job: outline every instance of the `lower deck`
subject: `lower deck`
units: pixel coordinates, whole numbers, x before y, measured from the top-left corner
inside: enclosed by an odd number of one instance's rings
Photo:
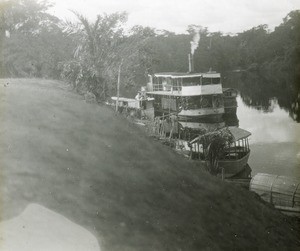
[[[172,96],[162,95],[150,93],[148,96],[154,99],[153,102],[154,111],[158,116],[163,114],[174,113],[187,119],[193,118],[198,118],[217,115],[223,116],[221,115],[224,114],[224,105],[223,98],[222,94],[201,95],[195,96]]]

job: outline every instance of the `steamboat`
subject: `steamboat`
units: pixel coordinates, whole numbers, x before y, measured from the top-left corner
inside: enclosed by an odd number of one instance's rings
[[[220,73],[210,71],[206,73],[159,73],[149,76],[149,82],[147,85],[147,90],[146,95],[154,99],[154,117],[174,113],[178,116],[178,122],[184,126],[195,130],[199,129],[200,123],[204,121],[212,123],[220,123],[225,110],[224,109],[223,94]]]
[[[139,118],[148,118],[150,122],[153,136],[158,137],[163,140],[173,141],[175,150],[181,153],[185,156],[199,161],[209,165],[209,159],[208,154],[211,142],[207,142],[203,146],[202,139],[207,137],[209,133],[221,132],[226,129],[228,134],[230,134],[233,141],[228,141],[221,159],[218,160],[219,166],[225,178],[235,177],[235,175],[242,174],[243,177],[248,178],[251,172],[251,170],[247,163],[250,154],[250,150],[248,140],[250,133],[237,127],[229,127],[227,126],[239,124],[236,115],[237,104],[236,101],[237,91],[233,89],[222,89],[221,74],[210,69],[208,72],[195,72],[193,64],[193,52],[189,56],[189,72],[165,72],[148,75],[149,79],[147,85],[141,89],[135,99],[130,99],[118,97],[111,98],[116,102],[116,111],[119,105],[127,111],[137,110],[140,114]],[[226,123],[225,118],[227,117],[231,118],[235,115],[234,123]]]

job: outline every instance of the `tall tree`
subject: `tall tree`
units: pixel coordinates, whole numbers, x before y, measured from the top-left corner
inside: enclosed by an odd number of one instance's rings
[[[122,24],[123,25],[127,17],[127,13],[119,13],[98,15],[96,21],[92,23],[88,21],[85,17],[75,12],[75,14],[80,22],[76,23],[66,23],[65,31],[77,44],[74,54],[74,58],[64,64],[64,76],[71,82],[75,88],[79,89],[83,88],[95,94],[98,99],[106,99],[107,94],[112,94],[116,87],[118,72],[121,62],[122,64],[122,80],[123,84],[134,82],[134,77],[137,69],[147,71],[151,68],[151,63],[144,55],[148,53],[145,46],[148,39],[154,35],[152,30],[148,28],[134,27],[128,35],[125,35]]]
[[[1,60],[3,68],[2,75],[22,77],[47,77],[56,78],[60,75],[57,66],[67,55],[68,49],[68,43],[67,39],[62,32],[60,28],[60,20],[46,12],[51,5],[47,1],[21,0],[3,1],[0,10],[1,23],[0,25],[2,48],[1,52],[3,56]]]

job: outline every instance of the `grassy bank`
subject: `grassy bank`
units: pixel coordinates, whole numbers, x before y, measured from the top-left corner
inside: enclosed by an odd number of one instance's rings
[[[294,250],[299,246],[299,228],[294,219],[288,218],[259,201],[255,195],[232,185],[224,183],[200,170],[195,163],[182,158],[166,147],[146,136],[140,129],[106,107],[85,103],[82,97],[67,90],[66,85],[60,81],[12,79],[0,81],[0,122],[1,210],[2,220],[18,215],[30,202],[38,203],[63,215],[93,232],[98,239],[102,250]]]

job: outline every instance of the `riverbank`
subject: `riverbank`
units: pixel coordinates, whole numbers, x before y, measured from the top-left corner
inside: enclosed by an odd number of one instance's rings
[[[142,129],[134,125],[108,108],[85,102],[83,97],[69,91],[64,83],[55,81],[39,80],[10,79],[0,81],[0,126],[1,206],[1,220],[7,219],[19,214],[30,202],[38,203],[61,214],[94,233],[98,240],[102,250],[266,250],[295,250],[300,246],[299,238],[300,228],[295,219],[286,217],[268,205],[260,201],[257,196],[237,186],[225,183],[201,170],[195,163],[182,158],[165,146],[146,136]]]

